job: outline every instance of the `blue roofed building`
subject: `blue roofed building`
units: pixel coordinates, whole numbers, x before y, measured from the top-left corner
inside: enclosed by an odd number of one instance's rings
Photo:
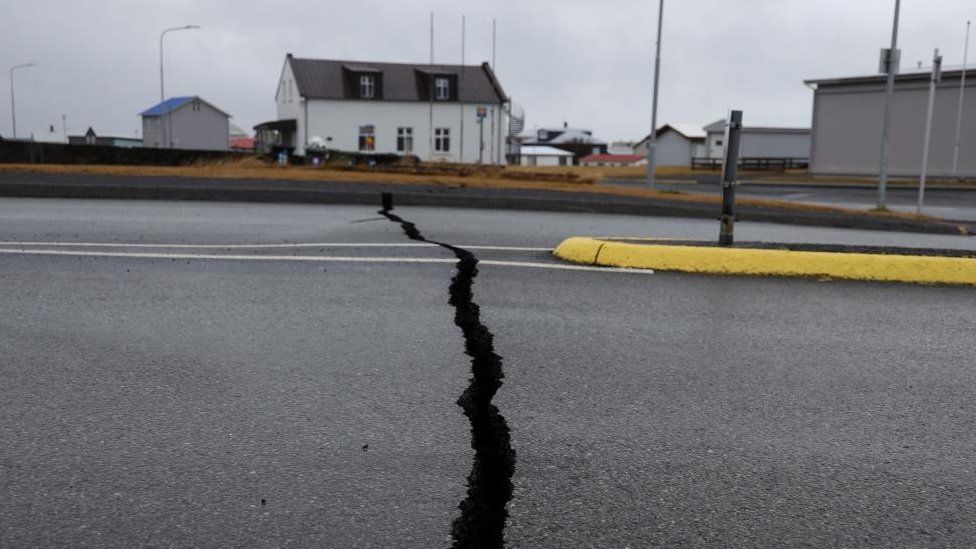
[[[170,98],[140,113],[143,127],[143,142],[145,147],[196,150],[229,150],[229,124],[230,115],[198,96],[181,96]]]

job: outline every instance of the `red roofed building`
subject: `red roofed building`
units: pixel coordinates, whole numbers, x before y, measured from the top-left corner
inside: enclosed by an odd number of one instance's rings
[[[582,158],[579,165],[588,166],[635,166],[646,165],[647,161],[646,157],[642,155],[630,154],[594,154]]]
[[[230,149],[235,151],[252,152],[255,150],[255,138],[244,136],[232,136],[230,139]]]

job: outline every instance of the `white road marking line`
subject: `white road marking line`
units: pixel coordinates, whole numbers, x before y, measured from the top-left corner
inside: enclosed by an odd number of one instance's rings
[[[253,244],[161,244],[139,243],[102,243],[80,242],[42,242],[20,241],[0,241],[0,246],[66,247],[117,248],[184,249],[235,249],[322,248],[326,247],[339,248],[354,248],[358,247],[369,248],[426,248],[439,247],[435,244],[424,243],[311,243]],[[551,252],[552,248],[542,247],[494,246],[490,245],[460,245],[461,248],[473,250],[526,252]]]
[[[199,260],[264,261],[376,263],[454,264],[458,261],[453,258],[415,258],[391,257],[320,256],[243,255],[221,254],[185,254],[130,252],[97,252],[89,251],[9,249],[0,249],[0,254],[18,255],[93,257],[148,259]],[[598,272],[653,274],[652,270],[636,269],[628,269],[552,263],[527,262],[494,260],[479,260],[479,265]]]

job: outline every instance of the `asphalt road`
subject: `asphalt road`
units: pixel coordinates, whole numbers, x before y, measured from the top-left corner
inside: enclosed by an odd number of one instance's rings
[[[877,189],[869,186],[788,184],[743,181],[737,188],[737,194],[742,197],[765,198],[859,209],[870,209],[877,206]],[[967,222],[976,221],[976,190],[941,188],[936,181],[933,188],[927,188],[925,198],[924,214],[948,220]],[[893,210],[912,213],[917,210],[918,189],[892,186],[888,190],[888,207]],[[716,182],[667,181],[661,184],[661,188],[677,191],[710,194],[719,194],[722,190]],[[626,186],[645,186],[641,180],[612,180],[611,183]]]
[[[403,225],[368,207],[0,199],[2,296],[0,382],[0,546],[130,547],[134,546],[449,547],[476,455],[470,422],[457,400],[471,386],[473,341],[460,319],[473,303],[458,303],[455,251],[408,237]],[[507,427],[515,460],[503,537],[511,547],[778,546],[893,546],[968,545],[976,535],[975,390],[971,356],[976,292],[957,288],[564,269],[545,251],[570,234],[710,238],[716,223],[700,220],[402,207],[391,211],[429,240],[461,246],[480,260],[471,295],[505,377],[492,401]],[[736,230],[743,239],[976,248],[972,238],[829,230],[742,223]]]

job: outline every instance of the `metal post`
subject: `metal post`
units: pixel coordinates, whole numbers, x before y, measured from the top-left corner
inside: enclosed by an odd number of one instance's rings
[[[719,245],[724,246],[731,246],[734,242],[735,200],[735,191],[742,123],[742,111],[732,110],[730,114],[725,134],[725,153],[721,185],[722,185],[722,212]]]
[[[888,174],[888,166],[890,151],[889,132],[890,134],[892,100],[896,68],[899,55],[897,48],[897,38],[900,7],[900,0],[895,0],[895,7],[891,46],[887,68],[887,76],[885,94],[880,162],[878,185],[878,209],[886,209],[886,190]]]
[[[479,130],[480,134],[479,151],[479,164],[483,164],[484,148],[484,117],[479,117]]]
[[[958,162],[960,147],[960,142],[963,112],[966,81],[966,65],[968,61],[968,52],[971,22],[967,20],[967,27],[964,51],[963,66],[961,76],[958,104],[956,131],[954,149],[952,173],[953,177],[956,177],[958,173]]]
[[[434,13],[430,11],[430,65],[429,88],[429,124],[428,128],[429,140],[429,147],[428,160],[433,162],[434,146],[433,114],[434,88]]]
[[[459,80],[459,89],[457,90],[458,102],[460,106],[459,160],[462,164],[464,161],[463,155],[464,149],[464,104],[462,95],[461,95],[463,88],[465,69],[464,65],[465,61],[465,42],[466,16],[462,14],[461,45],[461,66]]]
[[[16,65],[10,68],[9,73],[10,82],[11,104],[12,130],[13,139],[17,138],[16,124],[15,107],[14,76],[14,71],[17,69],[33,67],[39,66],[35,63],[32,62],[28,63]]]
[[[928,101],[928,106],[924,138],[923,153],[920,179],[919,182],[917,213],[921,215],[923,211],[926,179],[929,153],[932,122],[936,89],[936,85],[941,78],[941,68],[942,58],[937,48],[934,54]]]
[[[660,61],[664,0],[660,0],[657,33],[654,77],[652,107],[652,113],[651,130],[648,140],[647,163],[647,184],[652,190],[655,186],[656,149],[657,110],[658,104]]]
[[[499,164],[496,149],[498,142],[498,138],[495,132],[495,103],[492,101],[491,108],[491,153],[489,156],[492,164]],[[495,42],[497,29],[496,20],[492,18],[491,23],[491,71],[497,79],[499,72],[495,70]],[[499,124],[499,130],[502,124]]]

